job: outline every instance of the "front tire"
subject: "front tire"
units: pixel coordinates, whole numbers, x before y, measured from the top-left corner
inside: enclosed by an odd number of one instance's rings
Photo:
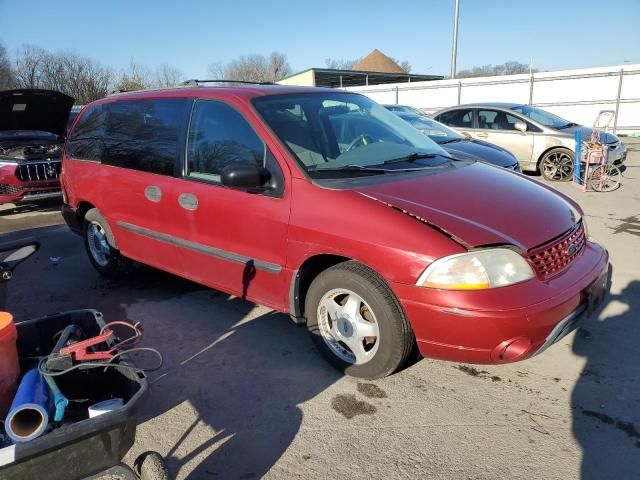
[[[542,175],[547,181],[567,181],[571,180],[573,176],[575,155],[571,150],[564,148],[554,148],[544,154],[540,161],[540,165],[539,168]]]
[[[351,376],[370,379],[382,378],[391,374],[403,365],[411,354],[415,341],[410,325],[399,302],[384,280],[371,269],[355,261],[349,261],[332,267],[319,274],[311,284],[306,296],[305,309],[308,330],[317,348],[334,367]]]
[[[119,276],[124,272],[126,260],[114,246],[115,244],[114,238],[109,225],[98,209],[93,208],[86,213],[84,220],[83,235],[85,247],[89,259],[96,270],[107,278],[114,278]]]

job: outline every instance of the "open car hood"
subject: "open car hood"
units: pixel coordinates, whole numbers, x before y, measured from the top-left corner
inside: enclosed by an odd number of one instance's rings
[[[503,244],[511,244],[525,251],[554,239],[573,227],[581,217],[581,213],[571,201],[542,184],[506,170],[477,163],[465,167],[452,169],[436,175],[419,175],[410,179],[358,188],[358,192],[411,216],[445,233],[467,248]]]
[[[0,131],[15,130],[43,131],[61,135],[65,133],[66,126],[70,111],[74,103],[74,99],[60,92],[40,89],[17,89],[13,90],[0,91]]]

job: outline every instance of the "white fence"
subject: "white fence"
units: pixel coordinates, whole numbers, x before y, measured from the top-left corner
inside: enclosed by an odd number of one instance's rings
[[[454,105],[479,102],[515,102],[537,106],[574,122],[590,126],[600,110],[615,110],[613,129],[619,133],[640,134],[640,64],[608,67],[527,74],[405,83],[346,88],[348,90],[363,93],[379,103],[390,104],[396,103],[413,106],[429,113]]]

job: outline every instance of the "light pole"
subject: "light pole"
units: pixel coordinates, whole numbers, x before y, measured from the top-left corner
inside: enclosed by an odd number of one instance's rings
[[[456,74],[457,47],[458,29],[459,5],[459,0],[455,0],[454,20],[453,35],[452,44],[451,65],[451,69],[450,78],[455,78]]]

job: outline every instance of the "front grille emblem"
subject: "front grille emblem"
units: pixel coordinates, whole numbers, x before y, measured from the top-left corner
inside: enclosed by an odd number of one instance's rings
[[[575,243],[572,243],[568,245],[565,251],[565,253],[568,257],[569,256],[573,255],[576,251],[576,247]]]

